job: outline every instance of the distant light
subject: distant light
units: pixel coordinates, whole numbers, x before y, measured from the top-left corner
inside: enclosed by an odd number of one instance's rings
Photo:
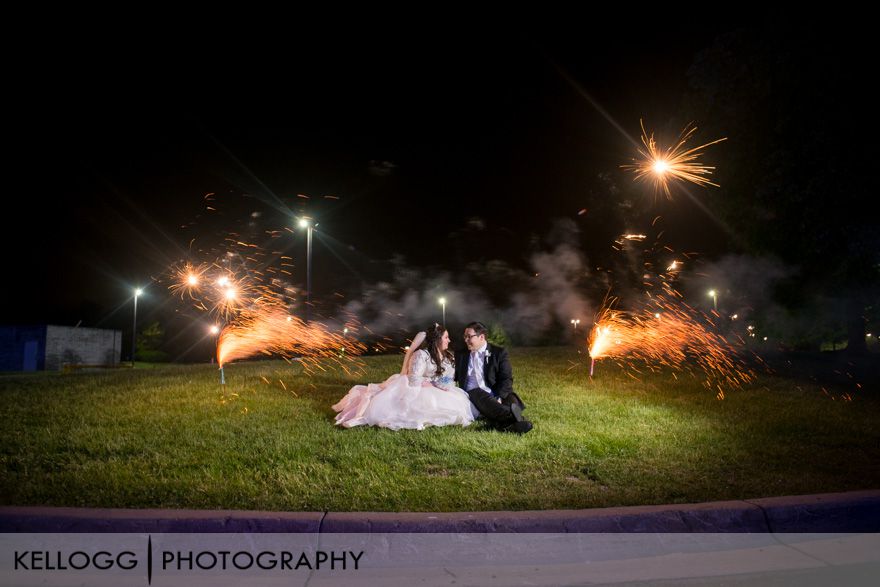
[[[716,295],[716,291],[713,289],[708,292],[708,296],[713,297]]]
[[[870,338],[872,335],[872,333],[867,333],[866,336],[868,338]]]
[[[657,319],[661,318],[660,317],[660,313],[655,313],[654,316]]]
[[[438,301],[441,305],[445,305],[446,303],[446,298],[444,297],[440,297]]]
[[[210,333],[214,335],[218,334],[219,332],[219,327],[215,325],[212,325],[210,328]]]
[[[755,327],[753,325],[749,325],[748,327],[747,325],[747,329],[750,331],[754,330]]]
[[[302,218],[298,221],[299,228],[306,228],[310,225],[308,219]]]
[[[142,295],[143,291],[141,288],[136,288],[134,293],[136,298],[141,295]]]
[[[343,333],[346,334],[350,331],[349,330],[348,328],[344,328]]]
[[[738,319],[738,314],[734,314],[731,316],[731,320],[734,320]]]
[[[763,339],[765,341],[767,341],[768,337],[765,336]]]
[[[287,316],[286,320],[289,322],[292,321],[292,317],[291,316]]]

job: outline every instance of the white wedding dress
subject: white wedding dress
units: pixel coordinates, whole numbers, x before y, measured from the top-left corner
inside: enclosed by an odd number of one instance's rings
[[[394,374],[381,384],[356,385],[332,408],[337,412],[336,423],[344,427],[352,427],[362,425],[373,425],[394,430],[405,429],[421,430],[428,426],[469,425],[474,419],[467,393],[454,386],[454,365],[444,357],[441,375],[436,374],[436,364],[425,349],[409,354],[404,363],[404,374]]]

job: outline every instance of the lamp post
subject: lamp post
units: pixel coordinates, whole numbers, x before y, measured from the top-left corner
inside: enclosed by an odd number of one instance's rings
[[[217,335],[219,334],[220,330],[219,326],[215,325],[212,325],[209,330],[210,334],[212,335],[214,344],[214,350],[211,359],[211,363],[213,364],[215,357],[217,353]]]
[[[712,297],[713,299],[713,306],[715,311],[717,311],[717,291],[713,289],[708,292],[708,295]]]
[[[134,291],[134,301],[133,324],[133,328],[131,348],[131,359],[132,367],[134,367],[135,359],[136,337],[137,311],[137,304],[138,298],[144,291],[140,288],[136,288]]]
[[[442,308],[442,322],[444,329],[446,326],[445,316],[446,302],[446,298],[444,297],[440,297],[438,301],[441,304]]]
[[[571,322],[575,330],[576,330],[578,323],[579,325],[580,320],[578,319],[572,319]]]
[[[299,227],[307,229],[307,280],[306,303],[306,321],[309,322],[310,310],[311,276],[312,241],[312,235],[313,229],[312,218],[303,216],[305,217],[300,218],[298,223]]]

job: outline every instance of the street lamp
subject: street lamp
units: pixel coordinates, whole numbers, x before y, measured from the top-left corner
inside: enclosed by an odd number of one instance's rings
[[[440,297],[438,301],[441,304],[442,308],[442,321],[444,328],[446,327],[445,314],[446,302],[446,298],[444,297]]]
[[[713,289],[708,292],[708,295],[712,297],[713,299],[713,305],[715,310],[717,311],[717,291]]]
[[[571,322],[572,323],[575,330],[576,330],[578,323],[579,325],[580,320],[578,319],[572,319]]]
[[[144,291],[140,288],[136,288],[134,291],[134,303],[133,324],[133,328],[131,348],[131,359],[132,367],[134,367],[135,359],[136,332],[137,316],[137,304],[138,298]]]
[[[298,223],[299,227],[307,229],[307,281],[306,304],[306,321],[309,322],[310,310],[311,276],[312,241],[312,235],[313,229],[312,218],[303,216],[299,219]]]
[[[211,357],[211,361],[212,365],[214,361],[214,355],[216,355],[217,349],[217,335],[219,334],[220,330],[219,326],[215,325],[212,325],[209,330],[210,334],[213,336],[214,342],[214,352]]]

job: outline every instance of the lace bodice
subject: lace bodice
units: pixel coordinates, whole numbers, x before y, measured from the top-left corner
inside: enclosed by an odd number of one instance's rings
[[[422,349],[415,352],[413,356],[408,375],[410,385],[419,386],[425,381],[429,381],[436,386],[443,389],[449,389],[454,387],[454,367],[450,359],[444,358],[442,364],[442,374],[438,376],[436,373],[436,364],[430,356],[427,350]]]

